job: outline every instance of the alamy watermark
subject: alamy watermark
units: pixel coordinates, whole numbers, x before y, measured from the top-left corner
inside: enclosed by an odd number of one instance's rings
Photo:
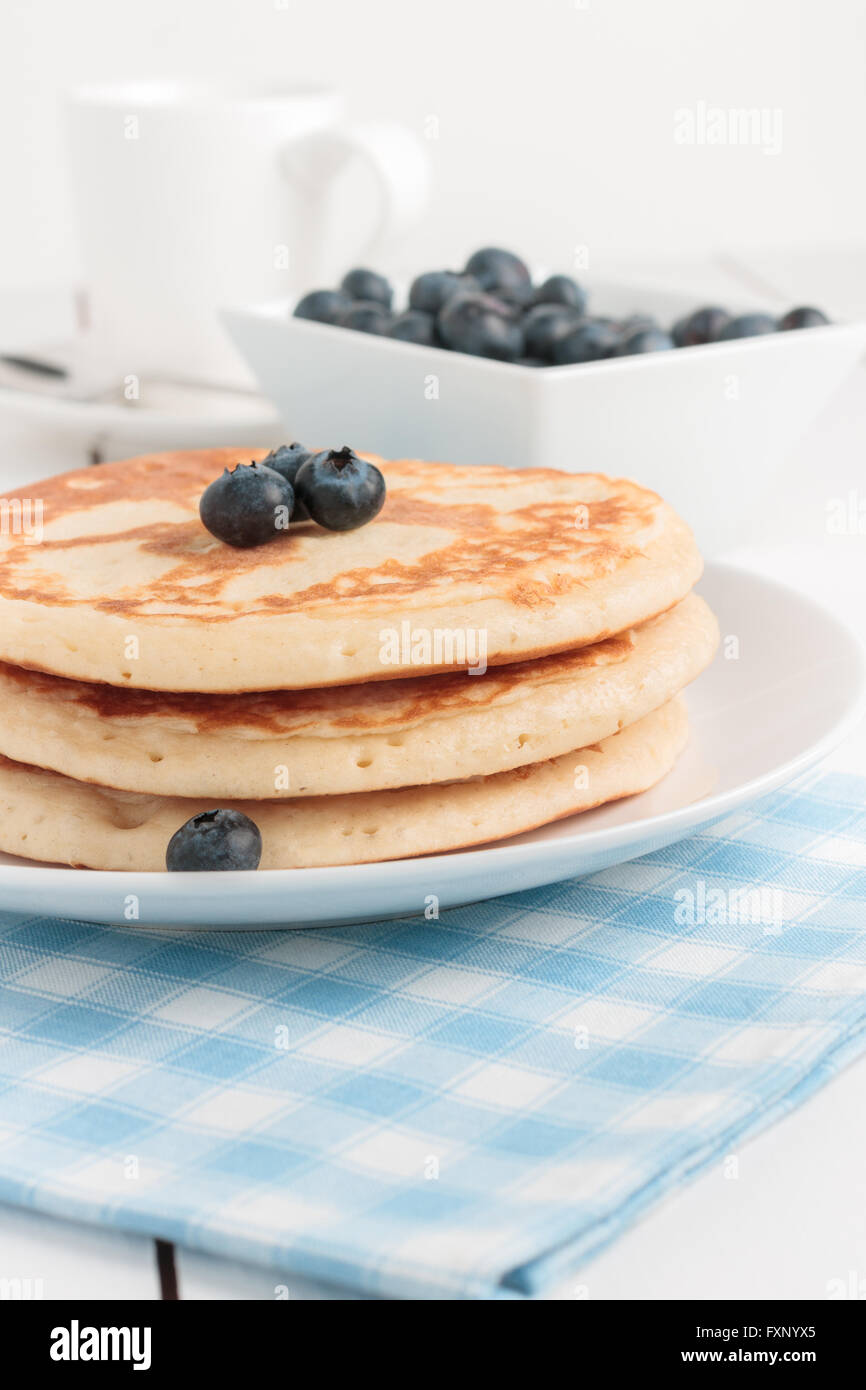
[[[837,535],[866,536],[866,494],[862,494],[856,489],[851,489],[845,497],[835,497],[828,499],[825,505],[825,526],[828,534]]]
[[[22,536],[26,542],[33,544],[41,543],[44,533],[43,526],[44,508],[42,499],[0,498],[0,535],[5,536],[11,535]]]
[[[42,1300],[44,1296],[44,1280],[40,1277],[0,1277],[0,1301]]]
[[[696,879],[694,889],[681,888],[674,893],[674,920],[677,925],[745,925],[762,927],[766,934],[779,934],[785,921],[784,895],[781,889],[768,887],[726,889],[709,887],[704,879]]]
[[[74,1318],[68,1326],[58,1325],[52,1329],[49,1356],[53,1361],[122,1361],[131,1363],[133,1371],[151,1369],[151,1328],[147,1326],[104,1326],[82,1325]]]
[[[760,149],[764,155],[777,156],[782,152],[783,116],[781,108],[728,108],[712,106],[702,100],[693,107],[679,108],[674,111],[674,142],[685,146],[750,147]]]
[[[486,629],[464,628],[413,628],[409,620],[403,620],[399,628],[386,628],[379,631],[380,650],[379,657],[381,664],[390,666],[465,669],[469,675],[483,675],[487,669],[488,634]]]

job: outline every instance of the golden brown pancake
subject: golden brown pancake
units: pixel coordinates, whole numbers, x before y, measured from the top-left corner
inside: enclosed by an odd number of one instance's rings
[[[349,793],[487,775],[559,755],[575,747],[597,743],[668,701],[709,663],[717,645],[718,627],[705,602],[693,593],[670,611],[616,637],[567,653],[489,669],[482,675],[455,673],[314,690],[234,695],[199,695],[131,690],[55,677],[0,663],[0,753],[86,781],[137,792],[165,795],[274,799]]]
[[[262,870],[375,862],[453,850],[510,836],[650,787],[667,773],[687,740],[687,719],[683,703],[676,699],[601,743],[499,774],[440,785],[282,801],[233,801],[228,804],[250,816],[260,828],[263,843]],[[0,757],[0,849],[22,857],[106,870],[163,870],[168,840],[188,819],[212,808],[206,800],[156,797],[101,788]]]
[[[252,456],[244,449],[158,454],[72,472],[11,494],[13,504],[28,498],[42,505],[42,535],[38,541],[7,526],[0,538],[0,660],[76,679],[144,689],[225,693],[328,686],[466,668],[480,654],[493,667],[596,643],[663,612],[684,597],[700,574],[701,561],[689,529],[659,497],[634,483],[591,474],[377,460],[386,476],[389,497],[376,521],[351,533],[333,534],[306,523],[254,550],[234,550],[206,532],[197,514],[200,495],[222,469]]]

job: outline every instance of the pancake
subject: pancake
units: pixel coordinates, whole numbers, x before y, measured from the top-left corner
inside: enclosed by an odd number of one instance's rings
[[[599,642],[664,611],[683,598],[701,574],[701,559],[689,529],[660,497],[632,482],[600,475],[375,459],[387,478],[388,499],[377,519],[352,533],[328,533],[307,522],[252,550],[234,550],[206,532],[197,514],[200,495],[223,468],[250,457],[249,450],[224,449],[152,455],[71,472],[8,495],[5,508],[13,523],[0,536],[0,660],[76,679],[144,689],[207,693],[299,689],[465,669],[480,655],[493,667]],[[41,529],[25,525],[27,499],[41,506]]]
[[[87,782],[149,794],[264,799],[351,793],[488,775],[552,757],[607,737],[671,699],[711,661],[718,639],[718,626],[705,602],[693,593],[670,611],[618,636],[575,651],[489,670],[483,675],[447,674],[310,691],[200,696],[129,690],[69,680],[0,664],[0,753]]]
[[[272,802],[231,801],[226,804],[247,813],[260,827],[263,841],[262,869],[356,864],[442,852],[507,837],[650,787],[664,776],[687,741],[687,719],[682,701],[675,700],[597,745],[489,777],[424,787]],[[0,850],[28,858],[104,870],[163,870],[167,845],[174,832],[192,816],[214,808],[207,800],[155,797],[104,789],[0,757]]]

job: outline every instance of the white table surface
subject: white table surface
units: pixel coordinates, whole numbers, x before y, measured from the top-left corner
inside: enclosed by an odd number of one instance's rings
[[[549,1294],[551,1299],[823,1299],[843,1285],[866,1297],[866,1055],[791,1114],[738,1149],[737,1178],[727,1177],[723,1160],[660,1202],[614,1245]],[[854,491],[866,508],[866,365],[836,397],[791,458],[775,525],[757,545],[729,557],[801,589],[830,607],[866,640],[866,535],[828,535],[825,524],[827,499]],[[153,1240],[82,1226],[0,1205],[0,1279],[32,1280],[45,1298],[113,1298],[148,1300],[162,1297]],[[719,257],[710,265],[681,267],[677,281],[700,297],[762,288],[785,304],[807,298],[865,313],[866,256],[839,258],[810,256]],[[173,1253],[181,1299],[274,1299],[280,1281],[288,1287],[290,1299],[344,1298],[350,1295],[304,1281],[178,1249]],[[826,766],[866,775],[866,727],[862,727],[829,760]],[[806,281],[809,294],[795,291]]]

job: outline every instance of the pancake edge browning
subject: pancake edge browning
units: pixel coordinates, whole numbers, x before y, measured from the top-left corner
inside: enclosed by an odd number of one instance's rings
[[[441,854],[508,838],[650,788],[668,773],[689,739],[685,704],[678,698],[599,744],[489,777],[429,786],[278,803],[237,801],[232,804],[256,821],[263,835],[262,870],[349,865]],[[191,817],[211,807],[201,799],[156,798],[102,789],[0,757],[0,850],[39,861],[99,870],[159,872],[164,869],[165,851],[172,834]]]
[[[519,470],[542,490],[546,482],[591,480],[651,516],[650,536],[639,548],[612,530],[610,569],[582,582],[566,564],[556,573],[556,557],[544,561],[554,573],[549,589],[533,574],[499,593],[462,602],[459,596],[414,607],[411,600],[364,616],[316,616],[303,611],[204,616],[112,611],[111,606],[76,600],[58,604],[43,592],[33,597],[11,597],[0,588],[0,656],[6,662],[33,670],[122,687],[185,692],[224,693],[340,685],[418,675],[420,668],[403,660],[385,667],[380,655],[382,626],[406,618],[414,631],[464,632],[469,628],[486,633],[488,665],[497,666],[541,658],[604,640],[670,609],[686,595],[701,575],[701,559],[690,530],[670,507],[649,490],[626,480],[540,470]],[[131,488],[147,489],[148,468],[158,470],[162,460],[178,459],[209,477],[250,451],[231,449],[148,456],[115,465],[97,465],[99,470],[114,469],[118,489],[124,477],[132,477]],[[506,486],[514,471],[481,464],[472,468],[473,475],[490,466],[489,487]],[[422,667],[425,674],[465,669],[465,662],[434,659]],[[402,470],[451,470],[455,467],[402,459],[391,466]],[[96,469],[47,480],[42,489],[59,488],[70,479],[93,481]],[[140,655],[133,662],[124,655],[130,630],[140,638]],[[9,494],[10,499],[35,492],[37,485]],[[404,508],[423,506],[421,499],[403,501]],[[388,463],[366,453],[387,470]],[[481,587],[482,574],[471,582]]]
[[[337,795],[487,775],[558,756],[575,746],[596,743],[669,701],[710,663],[718,643],[718,624],[705,602],[693,593],[673,609],[612,641],[539,662],[490,669],[485,676],[435,676],[357,687],[234,696],[164,695],[38,676],[0,664],[0,752],[11,759],[45,767],[83,782],[153,795],[284,800],[290,797]]]

